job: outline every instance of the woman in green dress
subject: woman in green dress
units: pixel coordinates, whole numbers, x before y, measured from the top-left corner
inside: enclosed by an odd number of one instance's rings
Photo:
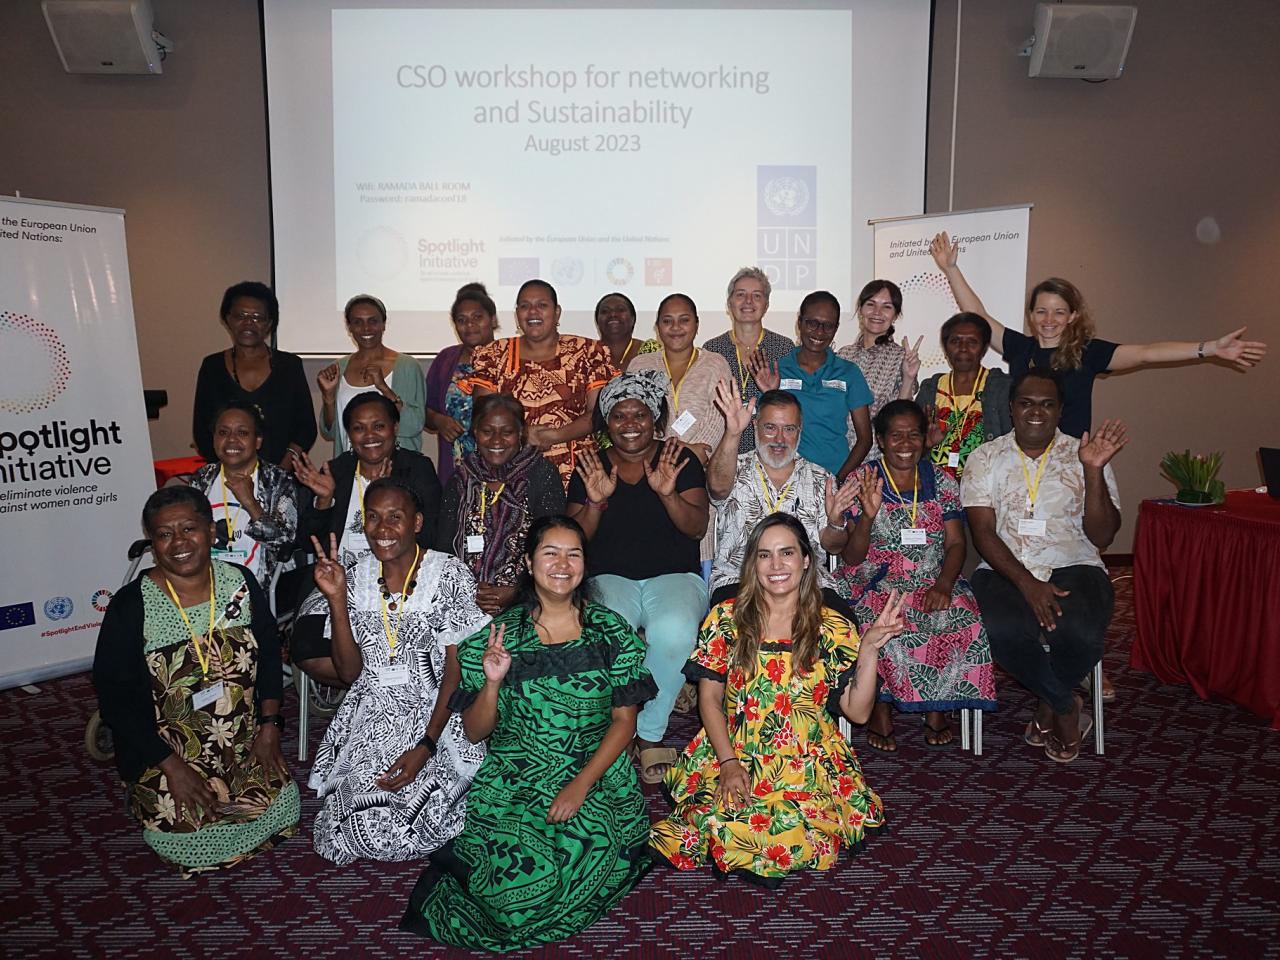
[[[263,852],[296,832],[300,813],[298,788],[291,779],[280,748],[282,683],[280,650],[275,621],[255,577],[244,567],[210,559],[215,534],[212,508],[202,491],[183,486],[164,488],[150,495],[142,519],[157,564],[114,595],[100,630],[92,674],[104,721],[112,730],[119,773],[128,786],[129,811],[142,825],[145,842],[185,875],[229,866]]]
[[[474,634],[457,647],[462,680],[451,704],[462,713],[464,730],[472,743],[488,738],[488,752],[468,795],[464,832],[435,854],[415,887],[401,927],[452,945],[501,952],[564,939],[592,925],[630,890],[651,865],[646,849],[649,825],[635,770],[622,751],[634,739],[638,706],[654,696],[657,687],[644,665],[645,645],[618,614],[584,599],[586,538],[576,521],[560,515],[536,519],[528,534],[520,592],[515,604],[498,616],[487,631]]]

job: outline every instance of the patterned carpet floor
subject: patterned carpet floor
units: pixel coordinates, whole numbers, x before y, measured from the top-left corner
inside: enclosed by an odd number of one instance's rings
[[[1060,767],[1020,741],[1031,701],[1008,677],[1000,677],[1001,711],[986,718],[984,756],[926,747],[915,721],[900,717],[896,755],[877,753],[854,735],[869,781],[885,800],[890,826],[832,872],[794,877],[775,893],[709,874],[655,870],[609,916],[574,939],[517,956],[594,958],[1023,957],[1280,957],[1280,734],[1234,705],[1202,702],[1187,688],[1166,686],[1126,667],[1134,619],[1128,580],[1120,582],[1106,661],[1120,698],[1106,710],[1106,756],[1086,752],[1072,765]],[[80,742],[95,700],[86,674],[0,694],[0,754],[8,787],[0,799],[0,957],[471,957],[395,929],[420,865],[364,863],[337,869],[313,853],[306,830],[319,805],[304,789],[303,834],[269,854],[227,872],[182,881],[151,854],[123,810],[123,792],[111,768],[92,762]],[[673,743],[696,732],[693,717],[679,717],[670,736]],[[655,818],[667,810],[656,788],[647,788]],[[313,722],[312,749],[323,731]],[[296,757],[295,729],[287,745]]]

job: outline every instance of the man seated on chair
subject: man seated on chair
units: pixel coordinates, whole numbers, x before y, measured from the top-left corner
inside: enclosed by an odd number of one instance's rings
[[[1077,440],[1057,430],[1062,408],[1061,382],[1055,371],[1034,368],[1014,380],[1009,398],[1014,431],[978,447],[967,459],[960,492],[975,546],[984,560],[971,578],[996,661],[1034,694],[1039,702],[1023,738],[1060,764],[1074,760],[1092,723],[1074,689],[1102,657],[1105,633],[1112,614],[1114,592],[1099,552],[1111,543],[1120,525],[1119,499],[1110,461],[1128,440],[1123,423],[1111,420]]]
[[[737,594],[746,547],[752,531],[760,520],[776,512],[790,512],[802,522],[815,549],[825,604],[856,623],[848,604],[834,591],[827,555],[839,553],[849,540],[848,513],[859,487],[854,477],[841,486],[824,467],[797,456],[803,415],[798,399],[788,391],[770,390],[744,406],[736,383],[719,382],[714,402],[725,419],[725,431],[707,466],[707,490],[716,509],[716,545],[711,576],[711,607]],[[751,428],[754,413],[756,442],[750,451],[738,454],[740,434]]]

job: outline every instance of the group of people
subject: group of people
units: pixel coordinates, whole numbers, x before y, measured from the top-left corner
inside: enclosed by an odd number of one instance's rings
[[[497,339],[498,309],[481,284],[462,287],[451,310],[460,343],[436,357],[424,381],[416,361],[382,344],[388,313],[377,297],[355,296],[345,310],[356,352],[320,372],[320,431],[334,442],[333,459],[312,461],[316,425],[299,359],[268,346],[280,312],[269,288],[248,282],[228,289],[221,310],[233,347],[204,360],[196,394],[196,444],[209,462],[185,485],[157,490],[142,514],[156,565],[118,593],[104,618],[93,672],[103,717],[115,736],[117,765],[147,843],[186,874],[224,866],[265,851],[298,830],[299,795],[281,753],[282,651],[274,610],[294,610],[288,644],[291,667],[344,694],[311,767],[309,785],[324,801],[312,829],[316,851],[338,865],[361,859],[430,861],[410,896],[402,927],[448,943],[499,951],[562,939],[596,921],[657,862],[682,870],[705,866],[772,887],[797,870],[829,868],[886,816],[837,720],[865,726],[868,746],[894,751],[894,712],[921,714],[925,744],[950,744],[952,711],[996,708],[995,662],[1038,698],[1023,739],[1059,764],[1075,760],[1089,723],[1076,687],[1101,656],[1113,595],[1100,555],[1120,528],[1119,500],[1110,463],[1128,439],[1118,421],[1090,429],[1090,391],[1096,374],[1151,362],[1218,357],[1248,368],[1266,351],[1238,331],[1206,342],[1117,345],[1098,340],[1078,290],[1054,278],[1031,291],[1025,337],[991,319],[957,267],[957,246],[942,234],[930,248],[962,308],[940,331],[950,371],[918,384],[920,342],[894,341],[903,295],[891,281],[873,280],[857,297],[858,339],[836,353],[841,304],[826,290],[803,298],[793,338],[765,329],[770,283],[758,268],[740,269],[726,288],[731,330],[697,347],[698,307],[683,293],[661,300],[653,340],[637,340],[632,301],[612,292],[596,307],[600,341],[561,334],[555,288],[532,279],[516,295],[517,336]],[[299,543],[315,558],[300,585],[268,594],[276,569]],[[679,700],[695,700],[701,729],[688,744],[668,744],[668,724]],[[673,809],[650,825],[639,781],[664,785]],[[420,451],[424,427],[440,437],[435,464]],[[1008,359],[1009,373],[982,364],[992,345]],[[966,581],[970,543],[982,562]]]

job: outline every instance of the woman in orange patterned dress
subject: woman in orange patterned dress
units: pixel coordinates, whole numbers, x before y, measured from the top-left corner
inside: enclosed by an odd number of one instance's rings
[[[544,280],[526,280],[519,290],[516,303],[516,320],[522,335],[498,340],[473,350],[474,372],[464,386],[477,396],[493,393],[509,394],[519,400],[526,411],[527,443],[538,448],[557,469],[566,487],[573,473],[576,448],[595,448],[590,435],[594,410],[599,390],[618,373],[606,348],[600,342],[573,335],[559,334],[558,326],[561,313],[555,289]]]
[[[710,861],[715,870],[774,888],[792,871],[832,868],[842,849],[863,841],[866,829],[883,824],[883,808],[877,795],[865,784],[858,758],[836,724],[841,714],[857,724],[867,721],[875,698],[878,649],[902,628],[899,599],[894,595],[860,641],[852,623],[822,605],[815,555],[802,525],[790,514],[776,513],[758,523],[748,543],[739,596],[711,609],[684,674],[698,685],[698,704],[703,727],[668,773],[665,782],[676,809],[652,828],[651,847],[677,869],[694,869]]]

